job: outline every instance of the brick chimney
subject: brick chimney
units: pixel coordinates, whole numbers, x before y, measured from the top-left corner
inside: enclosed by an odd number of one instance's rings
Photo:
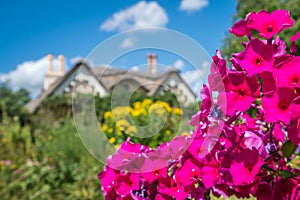
[[[157,58],[156,54],[147,54],[147,65],[148,73],[152,74],[156,74],[157,72]]]

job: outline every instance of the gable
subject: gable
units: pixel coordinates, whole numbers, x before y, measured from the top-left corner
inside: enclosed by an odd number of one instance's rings
[[[74,87],[76,88],[76,92],[85,93],[95,93],[99,95],[100,96],[105,96],[107,92],[105,88],[96,78],[90,71],[89,68],[85,67],[84,68],[84,64],[66,78],[60,85],[61,86],[57,87],[53,94],[58,95],[60,95],[68,93],[72,93]]]
[[[169,73],[169,74],[166,79],[162,82],[159,88],[156,92],[155,94],[161,94],[169,90],[173,92],[177,97],[179,101],[185,105],[196,102],[196,97],[194,93],[191,89],[189,85],[184,81],[178,73],[173,71],[174,72]]]

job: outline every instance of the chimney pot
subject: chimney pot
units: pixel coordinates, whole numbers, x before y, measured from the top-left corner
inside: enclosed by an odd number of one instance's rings
[[[49,74],[53,73],[53,64],[52,63],[53,59],[53,55],[52,54],[48,54],[47,56],[49,61],[48,72]]]
[[[156,54],[152,54],[152,73],[155,74],[157,73],[157,58]]]
[[[157,59],[156,54],[147,54],[147,63],[148,73],[153,74],[157,73]]]
[[[60,62],[60,67],[59,74],[62,75],[64,74],[64,56],[63,55],[59,55],[58,58]]]

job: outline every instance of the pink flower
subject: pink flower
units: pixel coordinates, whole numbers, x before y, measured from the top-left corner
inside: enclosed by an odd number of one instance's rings
[[[105,166],[103,171],[98,174],[98,178],[100,179],[102,186],[102,192],[105,194],[114,188],[116,182],[115,182],[120,175],[120,172],[111,168],[107,166]]]
[[[292,102],[295,97],[295,93],[294,92],[291,88],[287,88],[281,87],[282,88],[278,88],[278,90],[271,98],[263,97],[262,100],[262,106],[264,110],[264,118],[266,122],[274,122],[281,121],[285,123],[285,124],[289,124],[289,123],[291,119],[291,111],[292,113],[290,106]]]
[[[219,165],[217,161],[213,158],[209,160],[209,162],[208,163],[206,159],[206,162],[201,169],[201,175],[202,181],[205,187],[206,188],[210,188],[216,184],[219,177]]]
[[[276,10],[271,14],[267,11],[263,10],[256,13],[251,14],[249,17],[249,21],[247,25],[248,28],[256,30],[259,32],[259,36],[269,39],[273,37],[276,34],[285,29],[289,28],[294,25],[294,21],[295,20],[291,19],[289,11],[283,10]]]
[[[291,44],[290,51],[292,54],[296,54],[297,50],[297,47],[295,41],[299,39],[300,37],[300,32],[297,32],[295,35],[290,38]]]
[[[237,157],[237,159],[233,161],[230,167],[230,173],[232,176],[233,184],[236,185],[246,185],[252,183],[255,179],[255,178],[264,162],[263,163],[263,159],[259,157],[258,151],[256,149],[252,150],[248,149],[245,149],[241,151],[241,152]]]
[[[115,155],[111,156],[107,159],[107,165],[112,168],[120,170],[130,170],[130,172],[139,172],[146,158],[145,157],[143,153],[144,152],[150,151],[149,147],[143,146],[145,145],[135,144],[131,142],[129,137],[125,142],[122,143],[120,147],[117,151]]]
[[[210,188],[215,185],[217,180],[218,180],[219,175],[218,170],[216,167],[210,166],[205,166],[201,169],[202,175],[202,180],[205,187],[206,188]]]
[[[198,111],[195,115],[194,114],[189,122],[190,125],[193,126],[197,126],[199,124],[200,120],[201,111]]]
[[[191,144],[188,149],[188,151],[193,157],[197,158],[199,155],[200,154],[207,154],[208,152],[207,148],[203,145],[204,138],[202,137],[198,137],[196,138],[192,138],[191,140]]]
[[[269,97],[273,96],[273,95],[276,90],[276,82],[275,80],[272,72],[265,71],[260,74],[260,76],[262,80],[262,91],[264,95],[265,96]]]
[[[125,197],[131,194],[131,191],[136,190],[137,190],[141,187],[140,186],[139,174],[132,174],[128,173],[128,174],[117,177],[119,178],[116,180],[115,187],[116,193],[120,195],[121,197]]]
[[[274,64],[274,55],[276,51],[275,47],[271,45],[265,43],[257,39],[254,39],[249,42],[245,50],[238,54],[234,54],[233,56],[237,63],[244,69],[248,72],[249,76],[253,76],[252,75],[261,73],[265,71],[272,71]]]
[[[254,132],[250,131],[245,131],[244,136],[244,142],[243,142],[245,147],[249,149],[253,149],[254,148],[258,150],[260,154],[261,154],[264,148],[263,143],[263,141],[261,137],[259,137],[259,135]]]
[[[177,169],[175,174],[175,178],[177,181],[178,182],[182,182],[183,184],[184,187],[193,183],[194,184],[199,180],[201,172],[201,171],[198,164],[197,166],[197,161],[195,158],[191,158],[187,160],[186,160],[179,169]]]
[[[216,52],[217,56],[213,56],[213,61],[210,68],[210,75],[209,73],[208,78],[209,88],[213,91],[220,91],[224,90],[224,86],[222,82],[222,77],[223,77],[227,74],[228,70],[226,66],[226,60],[224,59],[219,51]]]
[[[230,33],[234,34],[238,37],[241,37],[246,35],[250,32],[249,31],[247,27],[247,20],[243,20],[245,19],[241,20],[237,22],[233,25],[229,31]]]
[[[291,126],[289,126],[288,131],[288,137],[291,141],[292,142],[297,145],[300,146],[300,117],[299,119],[295,120]]]
[[[249,13],[246,17],[246,19],[243,19],[237,22],[233,25],[229,31],[231,33],[237,36],[238,37],[242,37],[246,35],[250,35],[251,34],[249,28],[247,26],[249,19],[252,14],[254,14],[256,13],[253,12]]]
[[[186,136],[176,136],[178,137],[173,138],[168,145],[169,147],[169,151],[172,157],[172,159],[178,159],[179,155],[180,157],[185,151],[186,153],[188,146],[189,148],[190,143],[187,138]]]
[[[276,52],[274,56],[275,56],[275,58],[282,56],[284,56],[286,53],[286,45],[284,41],[279,39],[281,38],[278,36],[272,41],[272,45],[276,47]]]
[[[300,87],[300,69],[299,71],[300,63],[300,57],[298,56],[295,57],[290,59],[282,65],[282,67],[274,70],[274,74],[277,81],[277,86],[280,87]]]
[[[225,87],[226,92],[221,92],[218,97],[218,104],[223,111],[224,112],[225,110],[227,115],[232,115],[235,111],[239,110],[239,111],[243,112],[250,108],[250,106],[254,100],[258,97],[259,97],[259,90],[260,86],[256,78],[252,77],[246,77],[243,72],[231,72],[223,79]]]
[[[200,98],[202,99],[201,106],[201,113],[203,113],[206,117],[209,114],[211,107],[213,103],[212,101],[211,92],[207,86],[207,84],[206,86],[204,83],[203,88],[200,93]]]
[[[284,135],[283,128],[284,126],[280,123],[275,123],[273,131],[273,136],[275,139],[279,141],[284,142]]]
[[[165,177],[167,176],[168,168],[166,167],[163,168],[154,170],[149,172],[143,173],[142,172],[141,177],[150,183],[152,183],[156,180],[161,176],[162,177],[164,176]],[[152,164],[147,162],[148,158],[145,162],[145,164]],[[155,166],[154,168],[156,168]]]
[[[158,192],[162,194],[169,195],[167,196],[172,197],[179,200],[185,200],[189,193],[185,192],[185,189],[181,182],[176,182],[176,180],[172,178],[168,177],[169,178],[160,178],[158,184]],[[169,199],[171,199],[170,197]]]
[[[291,113],[291,117],[294,119],[300,118],[300,98],[299,93],[296,93],[297,97],[294,99],[292,105],[291,103],[291,108],[292,112]]]

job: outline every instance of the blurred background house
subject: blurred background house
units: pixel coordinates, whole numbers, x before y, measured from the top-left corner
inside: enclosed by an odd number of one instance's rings
[[[54,95],[61,95],[70,94],[75,90],[77,92],[98,95],[102,97],[106,95],[116,87],[121,88],[125,91],[138,91],[143,92],[150,96],[161,95],[168,91],[170,91],[176,95],[178,101],[184,105],[188,105],[192,103],[196,102],[196,96],[188,84],[184,81],[179,72],[179,71],[172,67],[168,68],[168,70],[161,72],[158,69],[156,54],[147,54],[147,71],[117,69],[107,65],[91,66],[84,61],[80,61],[72,67],[69,71],[65,72],[64,65],[64,56],[60,55],[58,57],[60,64],[59,71],[55,72],[52,65],[53,55],[49,54],[48,56],[49,62],[48,70],[44,78],[43,92],[38,97],[30,101],[25,107],[31,112],[35,112],[38,108],[43,100],[48,97]]]

